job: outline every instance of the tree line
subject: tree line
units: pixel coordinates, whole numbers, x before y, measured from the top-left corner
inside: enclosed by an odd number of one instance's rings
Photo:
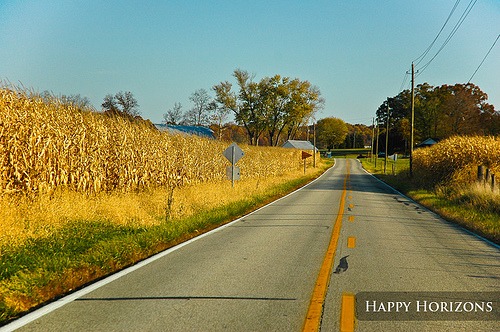
[[[450,85],[432,86],[426,82],[415,87],[414,116],[414,142],[418,143],[428,138],[439,140],[456,135],[500,135],[500,112],[495,110],[493,105],[487,103],[488,96],[477,86],[471,83]],[[409,148],[411,125],[411,90],[404,90],[397,95],[389,98],[380,105],[376,113],[376,118],[380,128],[380,136],[385,138],[385,128],[389,120],[389,152],[407,153]],[[385,150],[385,141],[381,138],[380,146],[381,150]]]
[[[360,148],[371,145],[373,127],[360,124],[352,125],[340,119],[331,117],[318,120],[315,128],[310,124],[316,112],[323,107],[324,101],[318,88],[307,81],[276,75],[256,81],[247,71],[237,69],[232,73],[236,81],[235,87],[228,80],[212,86],[213,98],[206,89],[196,90],[189,98],[193,106],[186,112],[178,102],[162,116],[165,124],[179,124],[211,127],[218,139],[248,143],[252,145],[280,145],[288,139],[312,140],[313,131],[316,132],[317,146],[324,149],[341,148]],[[432,86],[426,82],[417,86],[415,90],[415,101],[414,142],[418,143],[428,138],[439,140],[455,135],[500,135],[500,112],[487,102],[488,96],[477,86],[471,83],[450,85]],[[379,129],[379,151],[385,151],[385,128],[389,120],[389,153],[408,153],[410,139],[411,93],[408,89],[393,97],[389,97],[376,110],[376,119]],[[124,116],[130,119],[140,119],[139,104],[130,91],[106,95],[101,106],[104,113]],[[77,95],[62,96],[57,99],[61,102],[82,108],[94,110],[88,98]],[[51,94],[46,91],[41,94],[44,99],[51,100]],[[227,121],[232,113],[234,122]]]

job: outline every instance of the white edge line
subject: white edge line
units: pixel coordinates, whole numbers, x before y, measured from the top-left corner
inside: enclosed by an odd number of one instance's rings
[[[449,221],[444,218],[437,213],[424,206],[418,202],[402,193],[383,181],[379,179],[375,176],[362,167],[361,167],[364,172],[371,176],[378,181],[388,187],[396,193],[418,205],[423,209],[432,214],[438,218],[451,224],[455,227],[459,228],[469,234],[474,236],[479,239],[496,248],[500,250],[500,245],[497,244],[471,231],[458,224]],[[358,159],[358,162],[362,165]]]
[[[0,327],[0,332],[10,332],[22,327],[63,306],[95,290],[143,267],[181,248],[195,241],[212,234],[232,225],[253,214],[277,202],[290,196],[314,183],[324,176],[329,170],[335,168],[336,162],[332,167],[328,169],[317,178],[292,192],[261,207],[249,213],[221,226],[183,242],[154,255],[131,266],[115,273],[79,290],[74,292],[31,312],[4,326]]]

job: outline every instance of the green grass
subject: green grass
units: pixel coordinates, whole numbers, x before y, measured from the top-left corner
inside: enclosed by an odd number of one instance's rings
[[[204,211],[183,219],[173,220],[149,227],[130,227],[117,225],[105,220],[80,220],[71,222],[47,237],[30,240],[18,247],[0,247],[1,256],[0,267],[0,326],[17,317],[27,310],[73,290],[97,279],[128,266],[179,243],[224,224],[288,193],[317,177],[321,172],[312,175],[304,176],[277,186],[264,194],[257,195],[208,211]],[[326,161],[324,165],[325,169],[332,165],[334,161]]]
[[[470,184],[462,186],[452,185],[430,188],[423,187],[420,181],[409,176],[409,159],[400,159],[397,161],[394,176],[392,173],[392,166],[387,168],[387,174],[384,174],[383,167],[384,159],[378,158],[376,169],[374,161],[367,159],[361,159],[362,164],[365,169],[393,187],[433,211],[440,215],[445,219],[458,224],[465,228],[490,240],[500,245],[500,209],[498,201],[498,194],[491,193],[487,188],[478,194],[474,192]]]
[[[458,224],[467,229],[490,240],[495,243],[500,244],[500,216],[499,212],[491,208],[486,208],[474,201],[465,202],[454,193],[450,195],[446,195],[438,190],[429,190],[422,189],[418,190],[413,190],[409,192],[409,196],[419,202],[423,205],[439,214],[447,220]]]
[[[394,170],[394,174],[408,174],[409,166],[409,158],[400,158],[395,162],[389,159],[387,164],[386,169],[387,174],[393,174],[393,168]],[[384,174],[384,168],[385,158],[377,158],[375,163],[375,158],[363,158],[359,160],[362,162],[364,168],[368,171],[374,174]]]
[[[334,149],[330,150],[332,157],[339,157],[352,156],[356,157],[360,155],[368,156],[370,149],[361,148],[357,148],[355,149]],[[320,151],[322,155],[326,154],[329,150],[320,150]]]

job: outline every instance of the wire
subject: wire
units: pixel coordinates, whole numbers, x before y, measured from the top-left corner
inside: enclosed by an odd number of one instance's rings
[[[454,35],[460,27],[474,6],[476,4],[477,0],[471,0],[467,6],[467,7],[449,35],[435,55],[424,65],[420,68],[418,69],[419,73],[417,76],[421,75],[430,64],[444,48]]]
[[[446,20],[437,35],[432,42],[424,52],[418,57],[414,60],[411,62],[416,62],[415,66],[418,66],[424,59],[429,52],[430,50],[433,46],[442,32],[447,24],[461,0],[457,0]]]
[[[467,83],[471,83],[470,82],[480,68],[491,51],[500,37],[500,34],[499,34],[490,48],[479,65],[474,72],[470,78]]]
[[[406,71],[402,82],[400,88],[399,87],[399,92],[403,91],[403,89],[406,83],[407,79],[409,75],[409,73],[410,72]]]

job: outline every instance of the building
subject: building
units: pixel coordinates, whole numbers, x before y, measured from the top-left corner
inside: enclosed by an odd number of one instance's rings
[[[213,130],[207,127],[197,126],[172,125],[163,124],[153,124],[158,130],[163,132],[167,132],[174,135],[177,134],[190,135],[194,135],[207,138],[211,138],[211,139],[215,138]]]
[[[429,147],[437,143],[434,139],[430,138],[429,138],[416,145],[416,148],[425,147]]]
[[[289,148],[293,148],[303,150],[318,151],[313,145],[312,143],[308,141],[296,140],[287,140],[282,146],[282,147]]]

